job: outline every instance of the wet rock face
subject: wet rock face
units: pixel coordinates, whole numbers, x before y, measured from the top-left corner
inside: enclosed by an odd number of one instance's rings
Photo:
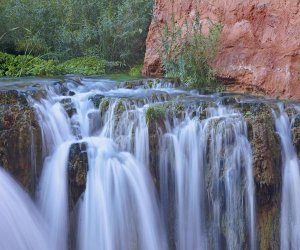
[[[207,23],[206,18],[219,22],[223,24],[223,30],[220,41],[220,52],[215,61],[215,68],[222,69],[219,75],[224,79],[234,83],[230,85],[230,90],[239,90],[264,93],[275,96],[279,96],[292,98],[300,100],[300,88],[298,87],[300,76],[300,0],[266,0],[262,1],[254,0],[235,0],[229,1],[213,0],[215,1],[205,0],[201,1],[195,0],[178,1],[156,0],[153,18],[149,31],[146,44],[147,47],[146,52],[143,71],[145,75],[156,76],[161,75],[162,71],[158,49],[165,24],[174,17],[176,25],[180,25],[186,20],[191,21],[197,12],[201,13],[201,18],[205,27]]]
[[[30,106],[29,106],[24,93],[19,92],[15,90],[0,91],[0,165],[9,171],[26,190],[32,193],[35,189],[37,183],[37,179],[40,174],[42,165],[42,144],[40,128],[35,118],[34,112]]]
[[[280,213],[282,170],[280,139],[275,130],[275,126],[272,111],[277,109],[277,105],[273,103],[266,103],[258,101],[254,103],[246,103],[242,104],[238,101],[244,97],[233,94],[232,96],[221,97],[222,103],[229,105],[238,110],[243,114],[247,123],[248,131],[248,137],[251,144],[253,155],[253,170],[255,185],[256,200],[257,220],[257,233],[259,249],[279,249],[280,245]],[[159,136],[158,131],[165,132],[164,122],[160,119],[155,120],[150,120],[148,124],[149,132],[150,160],[150,170],[157,187],[159,190],[159,174],[157,173],[159,148]],[[202,120],[206,118],[205,109],[206,106],[202,104],[204,108],[199,114]],[[298,125],[298,120],[295,120],[295,130]],[[181,110],[176,111],[175,115]]]
[[[297,114],[297,112],[293,112],[290,116],[292,122],[292,126],[291,130],[292,134],[292,140],[295,147],[296,151],[298,155],[299,158],[300,156],[300,114]]]
[[[150,160],[150,172],[152,177],[154,181],[155,186],[159,189],[159,170],[158,166],[159,158],[159,133],[161,132],[165,132],[165,128],[163,119],[159,119],[157,120],[150,120],[148,121],[149,135],[149,142],[150,156],[149,154]]]
[[[60,102],[68,115],[70,118],[76,113],[76,109],[73,103],[72,102],[71,98],[64,98],[66,99],[62,99]]]
[[[274,125],[271,107],[268,105],[261,104],[257,113],[252,113],[250,110],[251,117],[246,118],[248,126],[248,136],[252,146],[253,155],[254,177],[257,184],[258,191],[260,191],[260,188],[271,187],[277,189],[276,186],[280,187],[281,179],[281,152],[280,139],[275,130],[275,125]],[[259,204],[263,204],[268,201],[272,197],[266,197],[264,194],[263,197],[259,197],[258,202]]]
[[[77,202],[82,193],[85,191],[87,171],[88,169],[88,158],[86,148],[86,144],[84,143],[76,143],[71,146],[69,156],[68,166],[69,182],[69,195],[70,207],[73,208]]]
[[[281,152],[280,139],[276,133],[272,115],[272,110],[275,106],[263,104],[255,104],[248,109],[251,115],[250,117],[246,118],[248,126],[248,136],[251,143],[253,155],[253,168],[256,192],[257,223],[258,235],[260,249],[279,249],[280,244],[279,242],[280,236],[279,231],[281,188]]]

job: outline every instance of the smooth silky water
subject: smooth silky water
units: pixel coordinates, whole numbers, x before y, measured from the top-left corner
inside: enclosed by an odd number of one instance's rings
[[[6,171],[0,168],[0,211],[0,249],[6,250],[49,250],[54,249],[54,247],[48,236],[49,231],[47,225],[40,214],[38,210],[30,198],[14,180]]]
[[[65,250],[69,249],[70,237],[77,242],[73,245],[79,250],[152,249],[175,249],[179,250],[200,249],[244,249],[245,243],[250,250],[258,250],[257,241],[255,192],[253,175],[251,146],[247,138],[247,126],[243,114],[236,110],[221,104],[217,95],[200,95],[196,92],[183,91],[175,88],[169,83],[138,86],[131,89],[115,81],[91,78],[82,78],[79,84],[71,79],[60,82],[53,82],[42,85],[46,92],[41,99],[27,98],[34,109],[42,132],[44,165],[37,190],[36,206],[27,198],[21,201],[19,207],[25,207],[13,215],[20,216],[24,213],[24,220],[18,220],[20,225],[3,244],[13,244],[11,238],[18,238],[19,247],[9,249],[50,249]],[[297,156],[291,142],[290,122],[281,108],[279,113],[274,112],[276,127],[281,139],[284,169],[281,220],[281,249],[299,249],[299,238],[297,233],[300,223],[298,208],[297,187],[299,183],[299,165]],[[88,170],[86,178],[86,186],[73,211],[69,211],[68,166],[72,144],[86,144]],[[164,104],[173,106],[184,100],[180,115],[173,108],[167,108],[165,113],[155,125],[157,156],[154,164],[150,162],[152,133],[146,111],[150,106]],[[20,197],[25,196],[18,186],[14,186],[13,181],[3,172],[2,185],[8,185],[11,192],[15,190]],[[26,237],[27,243],[22,235],[23,227],[27,224],[37,236]],[[69,212],[75,215],[76,235],[71,235],[75,229],[70,229]],[[31,237],[36,239],[36,246],[31,247]],[[0,211],[3,215],[6,210],[2,206]],[[203,112],[208,103],[209,107],[203,116]],[[8,201],[12,210],[16,206]],[[6,223],[13,225],[14,219]],[[154,179],[153,172],[157,173]]]
[[[282,177],[282,190],[281,211],[280,224],[281,222],[280,235],[280,246],[282,250],[293,250],[300,249],[300,214],[299,210],[300,206],[300,192],[299,194],[300,179],[299,160],[295,149],[292,142],[292,136],[291,131],[292,123],[284,109],[283,104],[279,104],[278,107],[279,111],[277,112],[273,111],[275,119],[277,133],[279,134],[282,147]],[[300,110],[298,110],[299,114]]]

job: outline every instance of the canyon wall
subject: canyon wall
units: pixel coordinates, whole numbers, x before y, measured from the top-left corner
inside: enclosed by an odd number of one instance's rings
[[[158,49],[160,45],[162,30],[173,15],[175,24],[180,25],[186,20],[192,20],[196,13],[199,12],[203,21],[210,19],[224,24],[220,40],[220,50],[213,66],[219,71],[219,75],[227,84],[229,90],[238,91],[243,91],[300,100],[300,0],[229,0],[225,1],[217,0],[156,0],[155,3],[153,19],[150,27],[146,44],[147,48],[145,58],[143,73],[148,76],[160,76],[162,71]]]

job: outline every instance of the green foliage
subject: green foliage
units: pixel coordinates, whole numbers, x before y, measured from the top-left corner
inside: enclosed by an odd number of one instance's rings
[[[63,61],[73,58],[87,56],[100,58],[109,61],[117,61],[132,65],[143,58],[145,47],[145,40],[149,23],[150,24],[153,0],[66,0],[62,1],[52,0],[20,0],[16,1],[10,0],[1,0],[0,11],[0,51],[3,51],[16,54],[30,54],[36,56],[43,55],[43,58]]]
[[[5,76],[9,66],[13,60],[14,56],[4,53],[1,53],[0,51],[0,76]]]
[[[218,42],[222,27],[220,24],[207,20],[209,24],[209,30],[208,34],[203,34],[203,26],[198,15],[190,22],[192,23],[185,22],[183,27],[176,26],[173,17],[170,24],[165,26],[163,33],[161,35],[162,41],[159,50],[162,59],[162,63],[164,68],[166,77],[175,78],[179,78],[186,87],[199,89],[203,87],[217,87],[217,82],[215,76],[215,72],[212,68],[211,65],[218,51]]]
[[[131,68],[129,71],[129,75],[133,77],[140,77],[142,73],[142,71],[143,65],[141,64],[137,65],[135,65],[132,67]]]
[[[156,120],[156,121],[164,118],[166,113],[166,107],[165,107],[162,105],[153,105],[155,106],[150,106],[146,111],[146,120],[148,124],[151,120]]]
[[[23,56],[19,55],[20,56],[15,56],[3,53],[0,53],[0,76],[10,76],[14,77],[25,76],[32,76],[30,75],[39,76],[52,76],[58,74],[58,69],[57,71],[56,63],[52,60],[47,61],[39,58],[28,55]]]
[[[244,116],[245,118],[250,117],[253,115],[252,112],[248,111],[244,113]]]
[[[94,57],[82,57],[78,58],[74,58],[67,61],[63,63],[58,66],[59,70],[64,74],[71,74],[90,75],[97,75],[104,74],[105,72],[106,62],[105,60],[101,60]]]
[[[93,75],[97,75],[104,74],[107,63],[105,60],[100,60],[96,58],[92,57],[86,57],[76,58],[63,62],[65,63],[58,64],[58,62],[53,60],[46,60],[36,57],[29,55],[20,55],[16,56],[0,52],[0,76],[9,76],[13,77],[28,76],[50,76],[68,74]]]

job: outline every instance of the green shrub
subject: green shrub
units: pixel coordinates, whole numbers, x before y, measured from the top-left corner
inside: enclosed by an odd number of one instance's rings
[[[150,106],[146,111],[146,120],[148,124],[151,120],[156,120],[156,121],[164,118],[166,113],[166,107],[165,107],[162,105],[153,105],[155,106]]]
[[[14,56],[4,53],[1,53],[0,51],[0,76],[5,76],[8,69],[8,65],[10,65],[13,60]]]
[[[71,59],[67,61],[66,61],[58,66],[59,70],[64,74],[71,74],[90,75],[100,75],[105,73],[106,62],[105,60],[101,60],[94,57],[80,57],[78,58]]]
[[[133,77],[140,77],[142,73],[143,65],[141,64],[137,64],[139,65],[134,65],[129,71],[129,75]]]
[[[4,51],[10,53],[30,54],[36,56],[47,54],[48,58],[63,61],[77,57],[94,56],[98,58],[103,58],[108,61],[120,61],[128,65],[132,65],[143,58],[145,50],[145,41],[148,29],[152,16],[153,0],[66,0],[62,1],[52,0],[1,0],[0,9],[0,51]]]
[[[59,65],[57,61],[51,60],[46,60],[36,57],[29,55],[20,55],[16,56],[0,52],[0,76],[20,77],[21,76],[51,76],[69,74],[92,75],[100,75],[105,73],[113,68],[113,67],[119,69],[125,66],[117,62],[107,62],[103,60],[93,57],[85,57],[75,58],[64,62]]]
[[[3,76],[19,77],[20,76],[51,76],[56,75],[60,72],[57,69],[56,63],[52,60],[47,61],[39,58],[28,55],[20,55],[16,56],[3,53],[0,53],[0,75]]]
[[[191,23],[185,22],[182,28],[177,26],[176,27],[173,16],[170,24],[165,26],[163,33],[161,35],[161,46],[158,51],[160,53],[166,77],[175,78],[179,78],[186,87],[199,89],[203,87],[215,87],[218,85],[215,77],[215,72],[212,68],[211,65],[218,51],[218,46],[219,36],[222,30],[222,26],[209,20],[210,24],[208,35],[203,34],[202,26],[199,15],[196,16]],[[183,29],[185,33],[183,35]]]

